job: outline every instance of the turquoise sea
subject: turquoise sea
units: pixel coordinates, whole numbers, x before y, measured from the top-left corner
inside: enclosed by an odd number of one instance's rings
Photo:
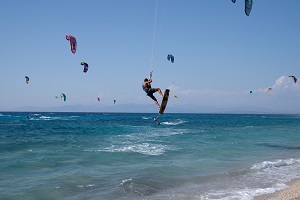
[[[300,115],[232,114],[165,114],[160,117],[161,125],[154,124],[153,119],[157,114],[138,113],[34,113],[0,112],[0,199],[16,200],[75,199],[178,199],[254,199],[257,195],[268,194],[287,187],[288,183],[294,179],[300,179]]]

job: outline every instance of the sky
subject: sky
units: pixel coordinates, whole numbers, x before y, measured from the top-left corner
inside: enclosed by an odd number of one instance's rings
[[[0,44],[1,66],[0,81],[0,111],[36,110],[43,111],[57,111],[66,109],[70,111],[92,111],[98,112],[113,111],[158,112],[155,103],[147,96],[141,87],[144,78],[148,77],[150,70],[154,70],[152,86],[170,90],[170,98],[165,112],[204,112],[295,113],[300,114],[300,85],[287,76],[293,75],[300,78],[300,51],[299,0],[274,0],[254,1],[250,16],[246,16],[244,10],[244,1],[238,0],[234,3],[229,0],[187,0],[88,0],[82,1],[13,0],[1,2],[0,23],[1,31]],[[69,42],[65,37],[66,33],[75,36],[77,40],[77,53],[72,55]],[[81,62],[89,63],[89,72],[83,73]],[[65,92],[67,96],[65,103],[56,97]],[[167,60],[168,53],[175,56],[174,64]],[[28,85],[25,81],[25,75],[31,79]],[[159,93],[154,95],[160,100]],[[270,86],[272,91],[267,91]],[[97,97],[101,98],[99,103]],[[174,93],[178,98],[174,98]]]

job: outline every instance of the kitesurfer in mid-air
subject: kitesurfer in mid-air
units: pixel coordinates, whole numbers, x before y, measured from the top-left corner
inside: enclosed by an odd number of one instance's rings
[[[149,78],[145,78],[143,83],[142,86],[143,90],[146,92],[147,96],[148,96],[153,99],[158,107],[160,108],[160,105],[157,100],[153,94],[158,91],[161,96],[163,97],[163,96],[162,92],[160,88],[152,88],[151,85],[152,80],[151,78],[147,79]]]

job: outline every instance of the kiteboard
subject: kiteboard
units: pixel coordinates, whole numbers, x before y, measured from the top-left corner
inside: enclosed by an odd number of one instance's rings
[[[170,90],[168,89],[166,89],[164,93],[160,108],[159,110],[159,114],[163,114],[165,109],[166,108],[169,96],[169,94]],[[160,125],[160,121],[159,123],[158,119],[160,115],[158,115],[155,119],[154,117],[154,122],[159,125]]]
[[[162,101],[159,112],[161,114],[163,114],[168,102],[169,94],[170,90],[168,89],[166,89],[164,93]]]

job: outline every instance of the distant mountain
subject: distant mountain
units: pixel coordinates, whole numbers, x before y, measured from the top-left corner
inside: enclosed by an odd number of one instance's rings
[[[101,106],[93,105],[87,106],[79,104],[75,104],[77,105],[67,105],[55,107],[38,107],[30,106],[20,107],[12,109],[9,110],[11,111],[32,112],[124,112],[145,113],[149,113],[154,112],[152,113],[158,112],[158,108],[154,105],[142,105],[128,104],[124,104],[108,106]]]
[[[158,113],[158,109],[155,104],[117,104],[109,106],[89,105],[89,106],[78,104],[73,105],[67,105],[55,107],[37,107],[31,106],[21,107],[9,110],[10,111],[33,112],[110,112],[131,113]],[[237,113],[245,114],[268,113],[275,113],[271,111],[264,108],[256,107],[222,107],[204,106],[194,105],[188,104],[190,105],[168,106],[165,111],[167,113],[230,113],[235,114],[233,113],[239,114]]]

